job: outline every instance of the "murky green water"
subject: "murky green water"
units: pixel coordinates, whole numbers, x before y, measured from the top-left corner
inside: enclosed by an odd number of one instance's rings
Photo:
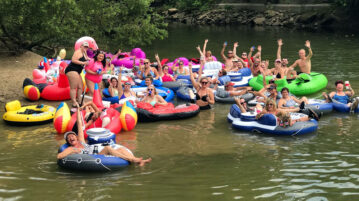
[[[138,155],[153,158],[153,163],[143,168],[131,166],[123,171],[103,174],[83,174],[67,172],[58,168],[55,158],[58,146],[63,143],[62,137],[56,135],[51,124],[25,128],[10,127],[0,121],[0,200],[163,200],[348,200],[359,200],[359,150],[357,149],[359,120],[357,115],[347,115],[335,113],[322,118],[316,133],[298,137],[270,137],[257,134],[244,133],[233,130],[225,119],[231,105],[216,104],[213,110],[201,112],[196,118],[178,121],[138,124],[135,130],[116,136],[119,142],[129,147]],[[157,51],[161,57],[168,57],[172,59],[177,56],[197,57],[195,46],[203,43],[203,39],[210,38],[208,47],[218,58],[221,46],[224,41],[232,42],[238,41],[241,49],[259,44],[263,45],[263,58],[274,59],[276,48],[276,39],[280,37],[284,39],[283,56],[288,57],[291,64],[297,56],[298,49],[303,48],[305,39],[311,40],[314,53],[312,64],[313,70],[325,73],[331,83],[338,79],[349,80],[355,89],[359,89],[358,73],[359,55],[359,36],[343,33],[311,32],[282,29],[261,29],[229,27],[188,27],[180,26],[170,28],[169,39],[157,42],[151,47],[145,49],[150,58]],[[328,85],[329,90],[335,89],[332,83]]]

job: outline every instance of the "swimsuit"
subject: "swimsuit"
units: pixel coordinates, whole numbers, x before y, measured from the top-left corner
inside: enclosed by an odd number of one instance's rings
[[[186,75],[186,71],[187,70],[183,69],[183,73],[180,73],[179,70],[179,69],[175,71],[175,74],[178,75]]]
[[[282,106],[287,107],[296,106],[296,102],[292,99],[290,97],[290,100],[287,100],[285,104]]]
[[[197,100],[202,100],[204,102],[208,102],[207,99],[208,95],[203,95],[205,96],[200,97],[198,93],[195,93],[196,99]],[[200,108],[200,110],[204,110],[211,109],[211,107],[209,104],[204,106],[199,106]]]
[[[341,103],[346,104],[349,102],[349,98],[348,95],[344,95],[344,96],[337,95],[337,93],[335,93],[335,96],[334,94],[333,99]]]
[[[170,75],[163,75],[162,78],[162,82],[168,82],[172,81],[172,79]]]
[[[156,103],[156,101],[154,100],[149,103],[154,107]]]
[[[71,62],[68,66],[65,71],[65,75],[66,74],[71,71],[74,71],[78,73],[78,74],[82,74],[81,73],[83,69],[83,66],[79,64],[74,64],[76,63]],[[84,55],[78,60],[83,62],[87,61],[84,56]]]

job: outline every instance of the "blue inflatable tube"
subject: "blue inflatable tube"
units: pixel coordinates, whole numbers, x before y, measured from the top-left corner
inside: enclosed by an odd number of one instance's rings
[[[236,72],[228,72],[228,74],[233,82],[241,81],[242,79],[242,77],[246,77],[251,76],[251,70],[248,68],[243,68]]]
[[[135,79],[134,81],[138,87],[139,86],[146,87],[146,85],[145,80]],[[162,82],[161,80],[153,80],[153,85],[156,87],[161,87],[163,83]]]
[[[176,92],[178,98],[182,100],[188,101],[192,100],[191,99],[188,92],[189,88],[187,87],[180,87]]]
[[[319,112],[323,114],[327,114],[332,112],[333,110],[333,103],[328,103],[324,101],[326,100],[314,99],[309,99],[309,104],[306,105],[305,108],[310,108],[314,110],[315,112]]]
[[[79,171],[84,172],[82,171],[91,172],[102,172],[109,171],[120,170],[129,165],[130,165],[130,162],[121,158],[107,155],[87,154],[71,154],[64,158],[57,161],[57,164],[62,168],[74,171]],[[65,144],[60,147],[59,152],[59,153],[66,149],[68,146],[68,144]]]
[[[337,112],[348,113],[350,112],[350,107],[347,106],[347,104],[344,104],[337,101],[333,99],[332,105],[333,103],[333,109],[337,111]],[[359,107],[357,107],[354,111],[354,113],[359,113]]]
[[[118,96],[112,97],[111,96],[109,92],[108,88],[104,88],[106,89],[103,89],[102,94],[103,92],[103,96],[102,100],[106,101],[110,101],[112,105],[113,104],[117,103],[119,102],[119,98]]]

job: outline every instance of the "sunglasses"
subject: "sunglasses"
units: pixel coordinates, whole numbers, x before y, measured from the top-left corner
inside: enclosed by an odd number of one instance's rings
[[[203,84],[207,84],[209,82],[200,82]]]
[[[153,89],[147,89],[147,91],[153,91]]]
[[[126,83],[123,85],[132,85],[130,83]]]
[[[247,56],[247,54],[242,54],[242,56]]]
[[[275,105],[271,103],[269,104],[267,105],[269,106],[273,106]]]
[[[144,64],[149,64],[149,62],[144,62]]]
[[[179,63],[179,65],[183,65],[183,63]]]
[[[239,103],[242,105],[246,103],[244,102]]]

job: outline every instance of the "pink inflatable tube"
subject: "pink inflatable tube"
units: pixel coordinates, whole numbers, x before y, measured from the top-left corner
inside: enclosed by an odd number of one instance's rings
[[[115,59],[111,62],[116,66],[123,66],[127,68],[132,68],[133,66],[133,59],[135,58],[131,57],[125,57],[127,58],[119,59]],[[139,66],[140,62],[141,59],[137,59],[136,57],[135,64],[137,66]]]
[[[98,48],[96,41],[91,37],[87,36],[86,36],[79,38],[75,43],[75,47],[74,45],[75,50],[79,49],[83,42],[88,42],[89,46],[89,48],[94,49],[92,50],[97,50]]]
[[[132,56],[136,56],[136,58],[141,58],[139,59],[143,58],[142,59],[146,58],[146,55],[144,51],[143,51],[139,48],[134,48],[131,52],[130,56],[131,55]]]

